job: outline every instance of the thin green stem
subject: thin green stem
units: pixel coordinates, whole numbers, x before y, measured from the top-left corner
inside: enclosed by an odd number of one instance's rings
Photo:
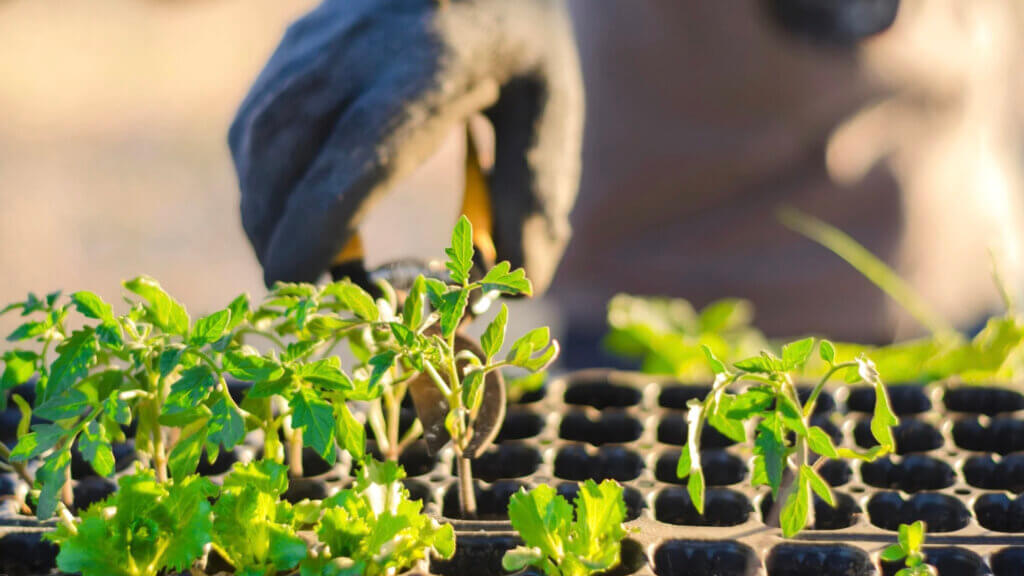
[[[2,442],[0,442],[0,459],[6,461],[22,480],[26,482],[30,487],[34,484],[34,480],[24,463],[11,461],[11,450]]]
[[[451,390],[441,377],[434,366],[426,358],[422,358],[422,363],[427,374],[446,398],[449,398],[453,395]]]
[[[831,377],[840,370],[858,366],[855,361],[850,361],[834,365],[828,370],[812,391],[806,403],[803,408],[803,414],[805,418],[809,418],[813,413],[816,402],[823,388]]]

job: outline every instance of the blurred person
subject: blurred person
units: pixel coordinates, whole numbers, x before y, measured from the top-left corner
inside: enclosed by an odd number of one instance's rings
[[[494,256],[524,267],[539,289],[546,289],[568,318],[567,364],[588,364],[604,329],[604,305],[615,292],[682,296],[699,305],[723,296],[748,297],[758,309],[758,324],[772,337],[818,332],[842,339],[884,343],[895,336],[900,317],[881,292],[834,255],[779,226],[773,212],[781,203],[799,207],[849,232],[875,254],[896,265],[941,313],[964,325],[997,308],[999,296],[988,275],[987,248],[1000,255],[1014,291],[1021,277],[1019,250],[1019,86],[1013,84],[1020,47],[1021,7],[1010,0],[905,0],[893,28],[876,36],[896,15],[896,1],[850,0],[829,3],[779,0],[758,3],[552,0],[329,0],[292,26],[241,107],[229,137],[241,184],[243,224],[265,271],[265,280],[314,280],[336,263],[377,198],[396,184],[477,111],[494,125],[494,163],[485,176],[491,195]]]

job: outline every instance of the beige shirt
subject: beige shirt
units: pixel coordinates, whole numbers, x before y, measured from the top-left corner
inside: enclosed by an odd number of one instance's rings
[[[603,304],[616,292],[681,296],[700,306],[718,297],[749,297],[757,307],[756,323],[773,336],[826,332],[830,337],[882,341],[892,338],[896,317],[883,294],[835,255],[780,226],[773,213],[783,204],[801,208],[843,229],[876,254],[897,266],[907,255],[900,252],[905,205],[896,180],[885,163],[877,164],[861,179],[847,186],[835,184],[826,169],[826,146],[835,128],[874,99],[886,96],[894,83],[874,82],[856,50],[809,45],[786,35],[762,14],[758,2],[682,2],[671,0],[616,2],[570,1],[582,58],[588,100],[583,175],[574,221],[574,236],[550,294],[578,321],[602,321]]]

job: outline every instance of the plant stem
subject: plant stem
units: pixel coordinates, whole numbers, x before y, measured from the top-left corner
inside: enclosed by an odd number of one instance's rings
[[[856,362],[845,362],[832,366],[826,373],[812,391],[807,402],[803,408],[803,415],[806,421],[812,415],[818,398],[825,385],[832,376],[839,370],[857,366]]]
[[[74,521],[74,518],[69,509],[62,503],[58,503],[57,508],[57,513],[58,521],[64,526],[74,535],[77,535],[78,531],[77,527]]]
[[[460,452],[457,456],[458,464],[458,478],[460,490],[460,507],[463,519],[475,519],[477,515],[477,507],[473,482],[471,463],[470,459],[463,457]]]
[[[11,461],[11,450],[2,442],[0,442],[0,458],[9,464],[12,469],[17,473],[17,475],[31,487],[35,481],[29,472],[24,463]]]
[[[162,427],[159,423],[159,419],[162,403],[168,392],[168,386],[164,378],[154,378],[151,376],[156,392],[155,397],[149,402],[153,445],[154,449],[154,464],[157,481],[163,483],[168,481],[167,458]]]
[[[384,390],[384,405],[387,410],[386,424],[387,430],[387,450],[384,454],[387,460],[397,461],[398,457],[400,406],[389,387]],[[385,447],[381,447],[383,453]]]
[[[379,398],[373,401],[367,414],[367,419],[377,443],[381,454],[386,457],[392,452],[388,439],[387,424],[384,416],[381,402]]]
[[[303,476],[302,449],[302,434],[301,430],[292,428],[290,424],[290,418],[286,418],[282,424],[287,445],[289,469],[289,474],[291,477],[298,478]]]
[[[72,487],[71,468],[69,464],[64,471],[64,482],[62,488],[62,503],[67,506],[72,505],[74,498]]]

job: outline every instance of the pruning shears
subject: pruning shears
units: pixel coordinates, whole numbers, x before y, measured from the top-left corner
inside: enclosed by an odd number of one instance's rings
[[[402,260],[389,263],[368,271],[363,267],[364,253],[361,238],[356,233],[336,257],[331,273],[335,279],[347,278],[369,290],[376,291],[377,282],[384,280],[394,288],[401,304],[418,275],[446,280],[447,271],[442,263],[413,260]],[[465,165],[465,180],[462,212],[473,225],[473,242],[476,249],[474,270],[487,270],[495,264],[496,251],[493,239],[493,219],[490,192],[472,132],[467,129],[467,151]],[[450,436],[445,426],[445,420],[449,410],[447,399],[426,374],[422,374],[409,383],[408,389],[423,429],[423,434],[429,453],[436,453],[449,442]],[[490,446],[497,434],[505,416],[506,392],[503,376],[497,370],[486,375],[482,405],[474,422],[472,440],[463,452],[466,457],[474,458]],[[468,350],[482,357],[480,344],[465,334],[465,329],[474,316],[471,312],[459,327],[455,342],[457,351]]]

